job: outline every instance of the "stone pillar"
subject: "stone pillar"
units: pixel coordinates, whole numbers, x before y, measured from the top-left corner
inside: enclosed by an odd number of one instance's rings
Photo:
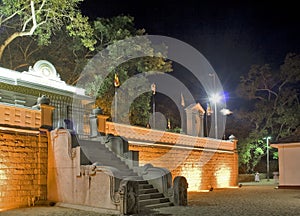
[[[204,129],[203,118],[205,112],[204,110],[199,103],[195,104],[192,104],[187,107],[186,106],[185,112],[186,110],[186,131],[187,135],[195,136],[199,136],[203,137],[204,133]]]
[[[187,135],[190,135],[195,136],[196,134],[194,132],[195,123],[193,122],[195,121],[193,117],[194,117],[193,112],[192,110],[186,110],[186,131]]]
[[[41,128],[52,129],[53,125],[53,120],[52,115],[53,117],[53,111],[55,108],[56,107],[45,104],[40,104],[41,114]]]
[[[179,206],[187,206],[187,192],[188,184],[186,178],[182,176],[176,176],[173,182],[174,194],[174,205]]]
[[[97,115],[98,123],[98,132],[105,134],[106,134],[106,120],[110,117],[105,115],[104,115],[100,114],[102,115]]]
[[[110,142],[106,144],[110,149],[113,152],[117,155],[124,157],[124,154],[128,152],[129,148],[128,145],[128,141],[119,136],[108,136],[107,139]]]
[[[138,214],[139,212],[139,196],[138,183],[137,181],[127,180],[125,180],[125,179],[121,181],[119,191],[120,196],[121,200],[121,212],[123,215],[134,214]]]
[[[127,164],[131,170],[132,169],[135,167],[139,167],[139,151],[128,151],[128,162]]]
[[[106,121],[109,116],[104,115],[100,114],[96,114],[94,113],[90,115],[90,136],[93,137],[97,137],[99,135],[105,135],[106,133]]]
[[[98,123],[97,116],[93,114],[92,113],[89,117],[90,121],[90,137],[97,137],[99,135],[98,130]]]
[[[200,120],[199,118],[200,122],[200,125],[199,132],[198,136],[200,137],[204,137],[204,114],[202,113],[200,113]]]

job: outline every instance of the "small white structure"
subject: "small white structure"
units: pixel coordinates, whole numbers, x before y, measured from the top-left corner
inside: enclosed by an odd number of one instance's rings
[[[186,114],[186,131],[187,135],[203,137],[204,136],[203,117],[204,117],[205,111],[199,103],[194,103],[185,108]]]
[[[279,188],[299,188],[300,190],[300,171],[299,167],[300,161],[300,141],[295,141],[297,142],[281,143],[275,144],[271,144],[271,146],[278,149],[279,165]]]

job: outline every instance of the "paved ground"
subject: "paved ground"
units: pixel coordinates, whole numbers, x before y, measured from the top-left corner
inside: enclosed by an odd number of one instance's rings
[[[259,215],[267,216],[266,215],[278,216],[287,215],[292,216],[296,215],[300,216],[300,190],[284,189],[276,189],[276,184],[271,181],[269,182],[263,181],[259,183],[244,183],[241,188],[223,189],[216,189],[210,192],[188,193],[188,207],[176,207],[178,206],[156,209],[148,213],[144,213],[139,215],[159,215],[164,216],[177,215],[183,216],[206,215],[210,216],[227,215],[233,216],[250,215],[252,216]],[[31,207],[0,212],[0,216],[47,216],[95,216],[104,215],[98,213],[78,210],[60,207]]]

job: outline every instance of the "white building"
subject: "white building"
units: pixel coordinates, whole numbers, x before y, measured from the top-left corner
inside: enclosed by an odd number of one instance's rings
[[[279,188],[299,188],[300,190],[300,170],[299,166],[300,162],[300,136],[293,136],[295,137],[290,137],[286,139],[279,142],[281,143],[271,144],[271,146],[278,149],[279,165]]]
[[[54,66],[49,62],[45,60],[41,60],[36,62],[33,67],[29,67],[28,71],[20,72],[0,67],[0,103],[11,104],[21,107],[33,107],[36,105],[38,96],[46,95],[50,100],[50,105],[54,106],[55,108],[53,112],[53,128],[66,127],[65,120],[71,120],[73,124],[73,128],[78,134],[86,133],[84,125],[89,124],[88,114],[89,109],[85,109],[93,102],[90,97],[86,96],[84,89],[69,85],[62,81]]]

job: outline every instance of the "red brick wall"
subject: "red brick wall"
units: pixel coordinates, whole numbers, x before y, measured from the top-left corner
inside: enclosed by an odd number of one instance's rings
[[[46,200],[47,196],[47,144],[48,140],[46,134],[42,134],[38,131],[27,131],[0,130],[0,211],[4,209],[20,207],[31,205],[38,200]]]
[[[186,177],[189,185],[188,191],[197,191],[210,189],[212,187],[217,188],[237,186],[238,176],[238,168],[237,153],[228,151],[204,152],[201,150],[194,150],[179,148],[171,148],[152,145],[153,146],[136,145],[130,144],[129,149],[132,150],[139,151],[139,156],[140,166],[149,163],[155,166],[167,168],[171,171],[173,179],[177,176],[182,176]]]

